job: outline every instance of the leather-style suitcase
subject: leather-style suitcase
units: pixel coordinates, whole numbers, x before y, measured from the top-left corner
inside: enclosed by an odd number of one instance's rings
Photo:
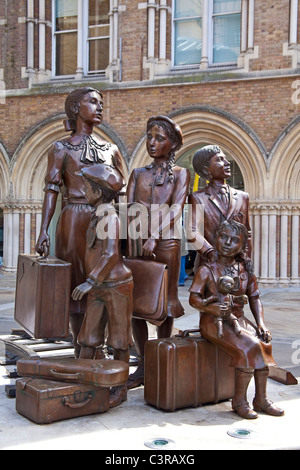
[[[57,339],[69,337],[69,310],[71,290],[71,264],[53,257],[48,258],[32,255],[19,255],[17,272],[16,285],[15,308],[14,319],[28,334],[36,339]]]
[[[181,335],[167,339],[150,340],[145,343],[145,353],[144,399],[147,403],[161,409],[168,411],[174,411],[181,408],[190,407],[196,407],[204,404],[213,403],[232,398],[234,394],[235,384],[235,369],[230,366],[231,358],[216,346],[198,335],[194,337],[187,331]]]
[[[31,358],[27,359],[20,359],[17,363],[17,372],[20,377],[25,377],[42,378],[50,380],[64,381],[71,383],[78,383],[90,385],[97,387],[110,387],[123,385],[127,382],[129,374],[129,366],[126,362],[110,359],[101,359],[97,360],[89,359],[61,358]]]
[[[23,416],[38,424],[49,424],[53,422],[77,417],[106,412],[109,408],[109,388],[102,388],[79,384],[69,384],[64,382],[27,378],[20,378],[16,380],[16,411]]]

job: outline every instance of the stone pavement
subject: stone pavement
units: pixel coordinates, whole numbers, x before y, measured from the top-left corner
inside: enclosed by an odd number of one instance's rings
[[[15,412],[15,399],[6,397],[5,385],[10,383],[4,367],[0,367],[0,450],[101,450],[109,456],[112,452],[117,456],[126,451],[129,456],[139,455],[137,451],[150,451],[142,453],[146,460],[148,455],[160,453],[160,446],[155,450],[150,450],[144,443],[160,438],[169,440],[169,445],[162,447],[164,454],[173,451],[191,456],[202,450],[271,450],[300,449],[300,385],[284,385],[273,380],[268,379],[268,396],[285,410],[285,416],[277,418],[260,413],[258,419],[251,421],[243,420],[231,410],[231,402],[227,401],[218,404],[180,410],[173,412],[164,412],[147,405],[144,400],[143,387],[128,392],[128,399],[120,406],[102,414],[88,416],[41,426],[35,424]],[[292,372],[296,378],[300,380],[300,288],[295,288],[283,289],[261,289],[266,323],[273,335],[273,353],[278,365]],[[10,333],[11,328],[18,326],[13,321],[15,282],[15,275],[0,273],[0,335]],[[186,311],[185,316],[175,321],[176,330],[195,329],[198,325],[198,313],[188,305],[188,289],[191,283],[190,277],[180,289],[180,297]],[[251,430],[250,438],[233,437],[227,433],[238,429]],[[249,389],[249,402],[253,397],[254,385],[252,380]],[[154,330],[150,329],[151,335],[154,336]]]

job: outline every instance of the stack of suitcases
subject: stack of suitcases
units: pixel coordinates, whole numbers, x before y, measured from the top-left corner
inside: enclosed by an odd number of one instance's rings
[[[111,359],[94,360],[69,358],[65,359],[47,359],[33,358],[18,360],[17,365],[17,371],[20,378],[16,380],[16,411],[37,424],[47,424],[61,420],[105,412],[110,408],[110,387],[125,386],[129,373],[129,366],[124,362]]]
[[[72,358],[33,358],[19,360],[16,365],[19,378],[16,382],[16,410],[24,416],[39,424],[44,424],[65,419],[107,411],[110,407],[110,387],[125,386],[129,373],[129,365],[123,362],[110,359],[102,360],[83,360]],[[15,320],[30,336],[36,339],[43,339],[60,340],[69,336],[69,307],[71,295],[71,264],[54,257],[31,255],[19,255],[18,262],[15,307]]]

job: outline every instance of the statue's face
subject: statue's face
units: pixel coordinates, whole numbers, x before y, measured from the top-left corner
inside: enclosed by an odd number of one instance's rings
[[[103,117],[103,100],[101,96],[96,92],[89,92],[83,96],[79,103],[78,119],[80,119],[84,122],[89,124],[98,125],[102,123]]]
[[[98,202],[102,195],[102,192],[100,188],[97,191],[93,190],[93,189],[87,178],[84,178],[85,186],[85,194],[87,202],[92,206],[93,206]]]
[[[230,227],[222,230],[222,232],[218,234],[216,242],[216,249],[222,256],[227,257],[235,257],[239,253],[240,253],[243,247],[243,238],[242,234],[236,234],[234,230]]]
[[[234,287],[234,279],[228,276],[224,276],[222,281],[221,286],[224,292],[228,293],[231,292]]]
[[[156,125],[147,131],[147,149],[149,156],[153,158],[168,159],[173,146],[173,142],[171,140],[168,136],[166,132],[162,127]]]
[[[210,179],[223,180],[229,178],[231,175],[230,163],[229,162],[226,158],[225,154],[221,151],[213,156],[210,160],[209,166],[207,168],[208,172],[210,176]]]

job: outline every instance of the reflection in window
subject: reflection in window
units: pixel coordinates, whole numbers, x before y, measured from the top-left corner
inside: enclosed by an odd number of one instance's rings
[[[202,52],[204,56],[208,55],[210,64],[231,64],[236,63],[240,53],[241,33],[241,11],[242,5],[240,0],[174,0],[174,66],[180,66],[201,64]],[[207,51],[203,49],[203,44],[207,44]]]
[[[83,68],[84,74],[104,72],[109,64],[109,46],[110,26],[109,22],[110,0],[82,0],[82,9],[78,10],[78,0],[53,0],[54,48],[55,57],[54,60],[56,76],[69,75],[75,75],[78,68]],[[78,65],[78,59],[83,53],[84,63]],[[82,44],[78,44],[78,33],[82,39]],[[80,50],[80,55],[78,55],[78,47]]]
[[[55,42],[55,75],[73,75],[76,73],[77,63],[77,34],[78,0],[55,0],[55,11],[54,15],[55,19],[55,30],[54,34]]]
[[[241,0],[236,1],[214,0],[213,23],[213,63],[229,63],[236,62],[240,52],[240,48],[241,34],[240,30],[241,20]]]
[[[202,23],[202,1],[192,0],[175,0],[174,27],[175,48],[174,55],[174,65],[178,66],[199,64],[201,60]]]
[[[89,0],[89,16],[88,39],[88,56],[89,60],[88,69],[89,72],[100,72],[105,70],[109,64],[109,35],[110,31],[109,18],[109,12],[110,4],[109,0]]]

